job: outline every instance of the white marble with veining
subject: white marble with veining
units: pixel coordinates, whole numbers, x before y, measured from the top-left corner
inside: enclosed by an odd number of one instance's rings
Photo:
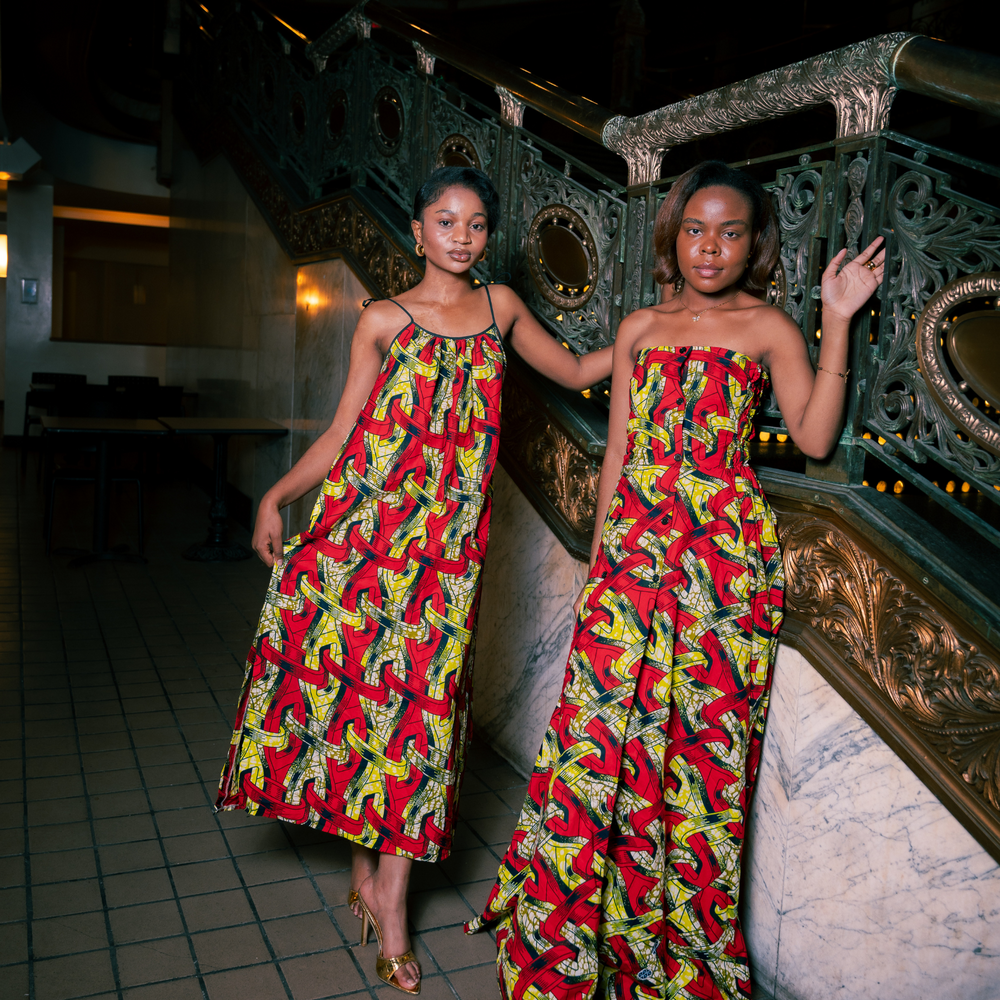
[[[745,864],[743,916],[757,987],[780,1000],[915,1000],[935,998],[994,1000],[1000,996],[1000,868],[858,715],[796,651],[782,647],[779,657],[757,793],[752,809],[750,850]]]
[[[574,621],[572,606],[586,579],[586,566],[569,555],[500,465],[494,475],[494,507],[484,573],[478,627],[473,686],[473,718],[477,730],[524,775],[531,770],[561,690]]]

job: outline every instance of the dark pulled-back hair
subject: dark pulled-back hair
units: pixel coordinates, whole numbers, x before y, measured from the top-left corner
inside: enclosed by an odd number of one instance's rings
[[[677,178],[657,214],[653,232],[653,242],[655,254],[654,277],[661,285],[674,284],[682,277],[676,255],[676,242],[687,202],[698,191],[706,187],[719,186],[731,188],[744,196],[751,206],[751,250],[746,269],[737,286],[751,293],[761,293],[768,287],[779,256],[779,236],[777,223],[770,200],[758,181],[748,174],[716,159],[700,163]]]
[[[500,223],[500,198],[490,178],[482,171],[474,167],[446,166],[434,170],[420,187],[414,199],[413,220],[422,221],[422,215],[426,206],[437,201],[449,187],[457,186],[471,190],[478,195],[486,210],[488,234],[492,234]]]

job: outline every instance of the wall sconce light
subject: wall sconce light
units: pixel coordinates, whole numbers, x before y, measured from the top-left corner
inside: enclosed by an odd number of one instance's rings
[[[0,277],[7,278],[8,260],[8,242],[6,234],[0,234]]]

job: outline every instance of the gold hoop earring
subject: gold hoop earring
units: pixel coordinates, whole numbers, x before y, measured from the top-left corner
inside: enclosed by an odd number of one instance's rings
[[[487,259],[487,249],[484,249],[478,261],[480,263],[484,263]]]
[[[415,248],[417,256],[421,257],[425,256],[425,252],[422,243],[417,243]]]

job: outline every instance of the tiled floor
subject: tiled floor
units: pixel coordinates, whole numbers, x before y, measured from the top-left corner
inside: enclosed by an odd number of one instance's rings
[[[357,948],[359,924],[345,905],[350,849],[341,839],[239,813],[213,814],[212,807],[247,648],[267,581],[260,563],[192,564],[179,558],[182,547],[204,534],[206,499],[191,487],[165,486],[153,492],[147,505],[147,565],[106,563],[70,570],[66,558],[44,556],[37,477],[17,475],[16,455],[7,451],[0,465],[0,758],[0,998],[134,1000],[307,1000],[400,996],[374,979],[375,944]],[[476,745],[464,781],[456,851],[445,864],[416,864],[410,911],[426,1000],[496,998],[495,944],[486,934],[465,938],[460,926],[484,902],[523,796],[522,780],[489,749]],[[58,544],[87,545],[89,489],[66,486],[57,514]]]

